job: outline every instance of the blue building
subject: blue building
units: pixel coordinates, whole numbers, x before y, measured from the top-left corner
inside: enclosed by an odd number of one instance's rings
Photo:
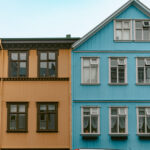
[[[109,17],[80,39],[80,40],[73,44],[72,59],[72,149],[107,149],[130,150],[150,150],[150,10],[138,0],[130,0]]]

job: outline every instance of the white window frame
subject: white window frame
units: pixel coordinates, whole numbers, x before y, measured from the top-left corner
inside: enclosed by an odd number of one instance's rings
[[[96,136],[100,135],[100,107],[96,106],[85,106],[81,107],[81,135],[86,136],[94,135],[93,136],[95,135]],[[88,133],[84,133],[83,130],[83,115],[84,117],[83,113],[83,109],[86,108],[90,108],[90,117],[91,115],[91,109],[93,108],[97,108],[98,114],[97,113],[98,119],[98,132],[96,133],[91,133],[93,132]],[[90,128],[91,126],[91,119],[90,121]]]
[[[134,37],[135,41],[150,41],[150,39],[148,40],[144,40],[143,37],[143,28],[137,28],[141,30],[142,30],[142,39],[140,40],[136,40],[136,28],[137,30],[136,25],[136,21],[143,21],[141,22],[145,21],[149,21],[150,23],[150,20],[145,19],[144,21],[144,19],[138,20],[140,19],[136,19],[135,21],[134,19],[134,30],[133,28],[134,32]],[[150,31],[150,26],[149,29]]]
[[[150,59],[150,57],[136,57],[136,84],[150,84],[150,82],[146,82],[146,68],[145,70],[146,67],[144,65],[144,82],[143,83],[141,82],[142,83],[138,82],[138,66],[139,68],[138,63],[138,59],[144,59],[145,62],[147,60],[145,59]]]
[[[109,107],[109,134],[112,136],[127,136],[128,134],[128,107],[120,106],[111,106],[113,107]],[[125,133],[121,133],[117,132],[118,133],[112,133],[111,130],[111,119],[112,115],[111,114],[111,110],[112,108],[121,109],[119,108],[124,108],[126,112],[126,117],[125,128],[126,132]],[[119,117],[119,114],[117,114],[117,117]],[[117,123],[119,124],[118,121]],[[118,120],[119,122],[119,119]],[[118,130],[119,130],[119,129],[118,128]]]
[[[125,57],[109,57],[109,84],[113,84],[111,85],[115,84],[113,85],[117,84],[119,85],[126,84],[127,84],[127,58]],[[117,81],[116,83],[112,83],[111,80],[111,59],[113,59],[114,58],[119,59],[120,58],[124,58],[125,64],[125,82],[123,83],[118,82],[119,81],[118,74],[118,65],[117,68]]]
[[[115,20],[114,21],[114,40],[119,41],[128,41],[132,40],[132,19],[117,19]],[[116,22],[122,22],[123,25],[124,23],[125,22],[129,22],[130,23],[130,27],[128,28],[121,28],[120,31],[121,29],[123,33],[123,30],[128,30],[126,29],[130,30],[130,35],[128,36],[130,36],[128,40],[124,40],[123,37],[121,39],[117,39],[116,36],[117,36],[116,33],[117,28],[116,27]]]
[[[147,107],[144,106],[139,106],[137,107],[136,107],[137,121],[137,135],[142,136],[150,136],[150,133],[147,133],[146,131],[147,129],[146,127],[147,123],[146,125],[147,122],[145,118],[145,133],[140,133],[139,131],[139,110],[138,112],[139,108],[150,109],[150,107],[145,106]],[[145,115],[140,115],[140,116],[144,116],[146,119],[147,116],[145,111]],[[150,115],[148,115],[149,116],[150,118]]]
[[[100,57],[94,56],[89,57],[85,56],[87,57],[81,57],[81,84],[89,85],[93,85],[100,84],[100,78],[99,80],[100,76],[99,74],[100,62]],[[86,83],[82,81],[84,81],[83,78],[83,59],[85,58],[92,60],[90,59],[95,58],[96,58],[98,62],[97,65],[98,66],[97,69],[97,83],[92,83],[91,80],[91,76],[90,79],[90,83]],[[91,69],[90,68],[90,70],[91,70]],[[91,74],[91,73],[90,72],[90,74]]]

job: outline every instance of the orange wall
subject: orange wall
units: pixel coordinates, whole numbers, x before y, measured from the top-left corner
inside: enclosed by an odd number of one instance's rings
[[[1,132],[0,137],[1,135],[1,147],[4,148],[70,148],[70,105],[71,101],[70,92],[70,81],[3,81],[0,92],[2,108],[2,113]],[[28,115],[28,133],[7,133],[7,111],[6,102],[11,102],[9,101],[16,102],[29,102]],[[36,102],[58,102],[58,133],[36,133],[37,127],[37,113]],[[58,58],[58,77],[70,77],[71,70],[70,69],[70,50],[60,50]],[[29,77],[37,77],[37,54],[36,50],[29,50]],[[8,74],[8,53],[5,49],[4,54],[4,72],[3,74],[6,78]],[[2,72],[2,67],[0,64],[0,76]],[[1,59],[2,53],[0,50],[0,61]]]

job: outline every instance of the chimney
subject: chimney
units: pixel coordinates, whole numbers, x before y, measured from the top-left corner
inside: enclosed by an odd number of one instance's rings
[[[71,34],[66,34],[66,38],[68,39],[71,38]]]

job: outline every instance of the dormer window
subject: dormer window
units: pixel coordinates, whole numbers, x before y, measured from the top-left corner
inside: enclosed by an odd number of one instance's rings
[[[114,23],[115,30],[114,39],[117,40],[131,40],[131,35],[132,37],[131,32],[132,34],[131,29],[131,20],[115,20],[115,25]]]
[[[143,20],[145,21],[141,20],[137,20],[136,22],[135,20],[135,40],[140,40],[149,41],[150,39],[150,21],[148,20]]]

